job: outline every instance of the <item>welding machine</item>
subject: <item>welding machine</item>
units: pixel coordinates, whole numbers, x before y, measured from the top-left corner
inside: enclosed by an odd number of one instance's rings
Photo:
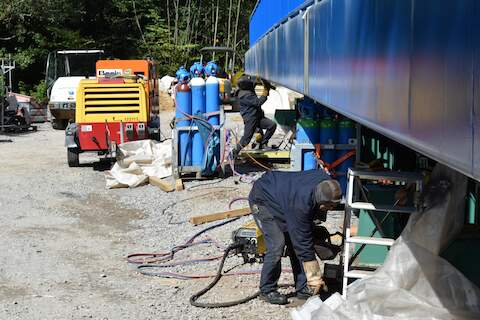
[[[259,228],[254,220],[251,220],[238,229],[232,233],[232,239],[234,243],[238,243],[243,245],[235,249],[235,253],[241,255],[243,258],[245,263],[251,263],[257,261],[262,262],[264,253],[266,252],[266,247],[263,234]]]
[[[262,262],[264,254],[266,253],[266,247],[264,237],[254,220],[251,220],[232,233],[232,239],[234,243],[243,244],[236,248],[234,252],[237,254],[242,256],[245,263]],[[328,230],[322,225],[315,225],[313,233],[314,243],[314,247],[316,254],[322,261],[334,260],[338,254],[342,249],[342,245],[339,245],[332,243],[331,239],[336,236],[342,238],[342,234],[338,232],[331,235]],[[341,270],[340,265],[324,263],[324,277],[328,284],[334,282],[341,280]],[[283,256],[287,256],[285,251]]]

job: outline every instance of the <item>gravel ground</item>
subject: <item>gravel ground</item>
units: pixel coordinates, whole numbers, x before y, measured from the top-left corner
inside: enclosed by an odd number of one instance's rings
[[[0,253],[0,319],[263,319],[288,319],[292,306],[272,306],[257,299],[242,305],[224,309],[201,309],[190,306],[188,300],[191,295],[208,284],[211,280],[175,280],[141,275],[125,262],[127,253],[162,251],[182,243],[205,226],[193,226],[187,222],[190,216],[227,210],[231,199],[248,196],[250,186],[233,177],[222,180],[186,182],[184,191],[166,194],[156,187],[147,185],[134,189],[106,190],[102,166],[94,156],[81,157],[82,168],[69,168],[66,163],[66,151],[63,145],[64,132],[52,130],[48,123],[39,125],[37,132],[5,137],[0,134],[0,139],[12,139],[13,143],[0,143]],[[255,292],[258,286],[259,275],[224,277],[201,301],[214,302],[240,298]],[[231,232],[251,218],[246,217],[208,233],[226,245],[230,242]],[[192,273],[210,273],[215,271],[218,261],[196,265],[165,269],[169,271]],[[220,254],[211,246],[204,245],[179,252],[178,259]],[[261,264],[243,265],[239,256],[228,259],[226,268],[236,267],[236,271],[259,269]],[[327,222],[334,230],[339,224],[340,215],[333,215],[333,220]],[[292,284],[291,275],[283,274],[281,283]],[[162,119],[168,122],[172,112],[164,112]],[[233,207],[244,207],[246,203],[238,202]],[[166,128],[163,134],[171,136]]]

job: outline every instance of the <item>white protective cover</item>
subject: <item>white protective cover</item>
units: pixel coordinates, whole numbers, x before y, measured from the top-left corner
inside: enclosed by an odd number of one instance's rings
[[[462,229],[464,220],[465,198],[468,180],[462,175],[444,166],[438,165],[435,169],[424,194],[424,204],[427,208],[422,212],[417,212],[410,219],[403,233],[391,248],[384,264],[371,277],[355,281],[348,289],[346,302],[337,292],[323,303],[318,297],[309,299],[304,306],[291,312],[292,320],[347,319],[355,320],[418,319],[480,319],[480,289],[471,282],[449,263],[438,255]]]
[[[111,170],[105,173],[106,185],[107,189],[116,188],[135,187],[147,183],[150,176],[154,177],[163,178],[170,176],[172,172],[171,149],[171,140],[166,140],[162,142],[158,142],[151,140],[139,140],[118,145],[117,153],[117,161]]]
[[[159,90],[164,92],[168,92],[172,86],[173,83],[175,79],[176,78],[166,75],[159,79]]]

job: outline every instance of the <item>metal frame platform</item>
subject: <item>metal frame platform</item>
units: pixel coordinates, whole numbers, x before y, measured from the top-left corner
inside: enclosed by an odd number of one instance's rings
[[[175,126],[172,130],[172,174],[176,180],[187,174],[195,174],[196,179],[200,179],[204,176],[201,175],[202,168],[199,166],[180,166],[179,163],[178,138],[179,132],[183,131],[187,131],[193,133],[198,131],[198,126],[181,126],[179,127]],[[223,107],[221,107],[219,112],[220,120],[220,125],[213,125],[215,131],[220,133],[220,157],[224,154],[225,150],[225,136],[224,119],[225,119]],[[220,174],[224,176],[225,170],[225,163],[221,163],[219,168],[220,170]]]

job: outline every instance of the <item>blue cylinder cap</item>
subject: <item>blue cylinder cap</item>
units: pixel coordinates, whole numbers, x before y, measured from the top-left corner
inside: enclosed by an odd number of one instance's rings
[[[176,76],[180,84],[181,83],[188,83],[190,76],[189,72],[182,66],[183,67],[180,67],[176,73]]]
[[[216,76],[218,68],[218,65],[213,61],[209,61],[211,62],[208,62],[205,68],[205,72],[207,76]]]
[[[190,71],[192,78],[202,77],[204,73],[204,68],[200,62],[196,62],[191,66]]]

